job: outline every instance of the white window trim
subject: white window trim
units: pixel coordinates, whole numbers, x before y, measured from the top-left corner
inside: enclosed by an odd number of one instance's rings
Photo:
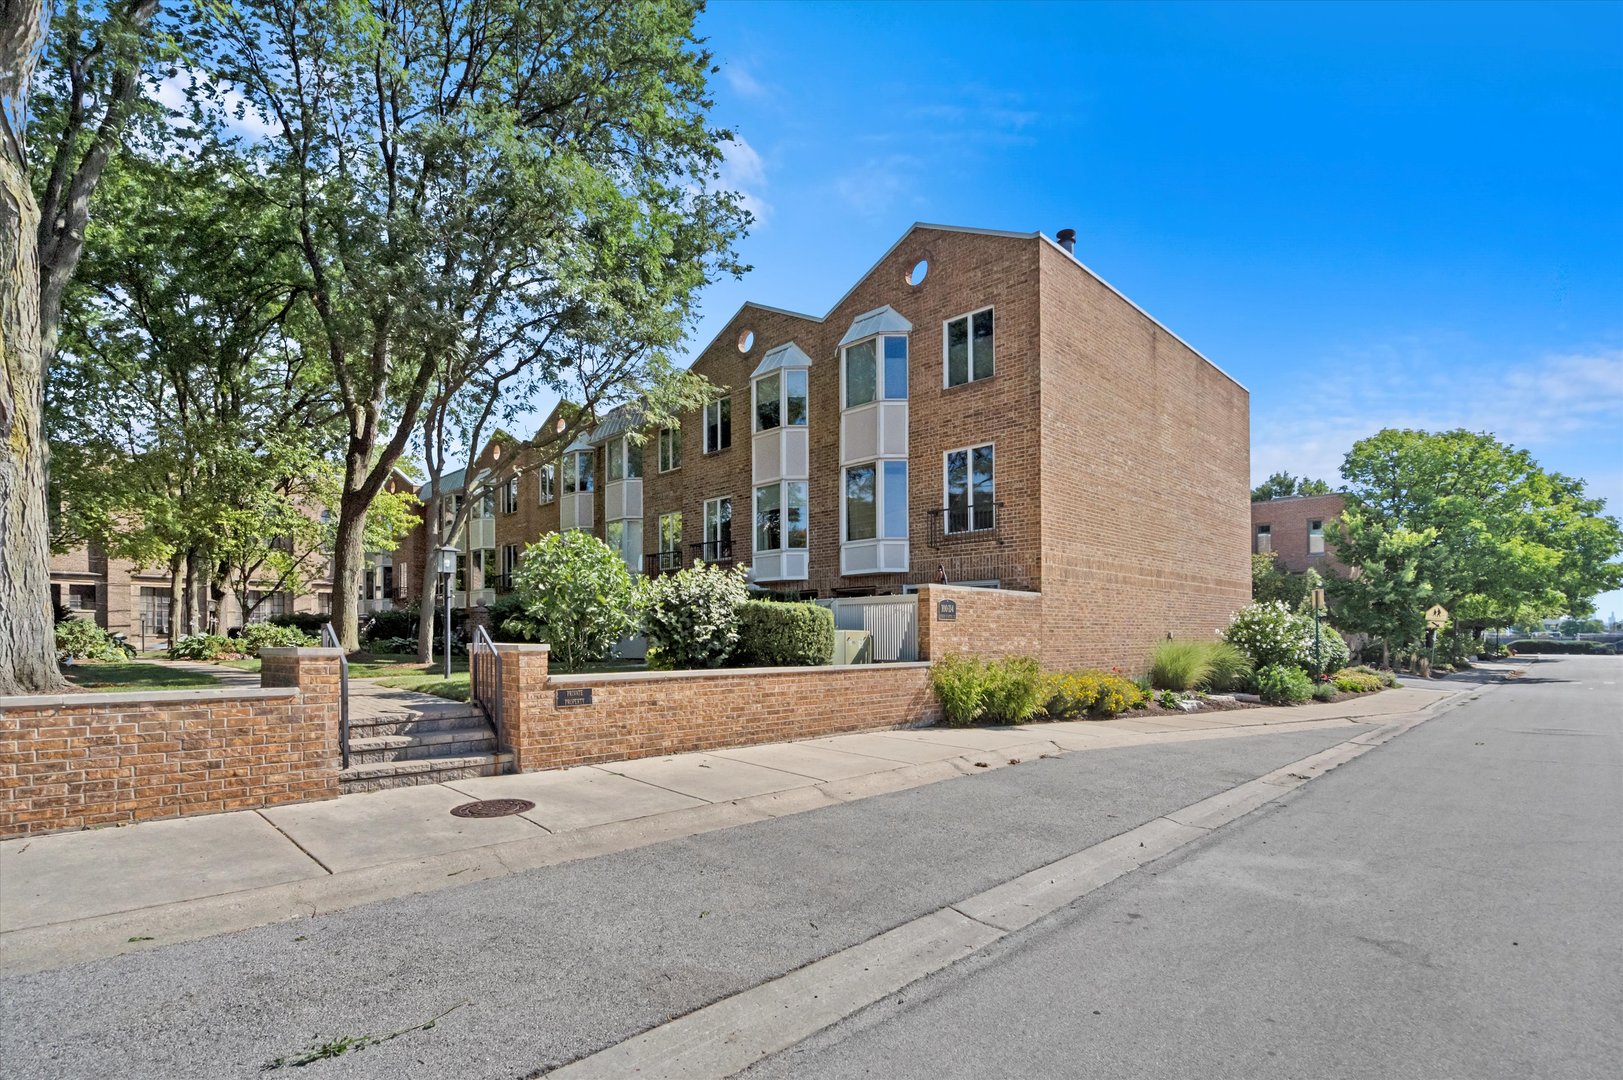
[[[992,502],[996,503],[998,471],[996,441],[991,440],[966,446],[949,449],[942,454],[942,535],[959,535],[977,532],[993,531],[972,529],[949,530],[950,518],[949,457],[956,452],[968,455],[966,462],[968,470],[970,521],[973,522],[974,493],[973,478],[973,451],[985,447],[991,447],[993,456],[993,479]],[[992,529],[996,528],[996,511],[994,507],[994,517]]]
[[[703,501],[703,518],[701,525],[702,543],[707,546],[713,543],[718,544],[722,541],[719,535],[713,540],[709,534],[710,510],[712,504],[716,506],[717,512],[718,534],[720,521],[720,503],[725,502],[732,504],[733,496],[719,496]],[[752,487],[751,492],[752,509],[751,534],[753,541],[753,506],[754,492]],[[733,518],[730,513],[728,521],[731,525]]]
[[[842,413],[867,408],[886,402],[909,402],[911,394],[911,369],[912,355],[910,334],[891,331],[874,335],[845,344],[839,350],[840,401]],[[854,405],[848,404],[847,385],[847,354],[849,350],[869,342],[875,343],[875,396],[872,400]],[[883,340],[890,337],[903,338],[908,344],[908,394],[900,398],[885,397],[884,358]]]
[[[810,492],[809,481],[805,479],[781,479],[753,486],[751,490],[752,516],[750,520],[752,552],[773,553],[810,552]],[[780,521],[779,527],[780,545],[773,548],[755,548],[756,532],[758,525],[758,508],[756,503],[760,490],[774,487],[778,488]],[[806,490],[805,512],[806,516],[806,545],[792,547],[787,545],[789,501],[787,497],[787,487],[790,483],[804,486]]]
[[[987,381],[995,377],[997,371],[996,324],[995,305],[988,305],[945,319],[942,324],[942,389],[954,389],[960,386],[966,386],[978,381]],[[980,379],[974,378],[973,329],[973,315],[991,311],[993,320],[993,374]],[[948,328],[950,324],[961,319],[968,320],[966,327],[969,353],[967,359],[969,376],[964,383],[956,384],[950,383],[948,348]]]
[[[537,477],[538,505],[547,505],[553,503],[556,499],[557,493],[558,471],[554,463],[544,463],[537,468]],[[549,473],[551,492],[548,491]]]
[[[810,417],[810,391],[809,368],[801,366],[786,366],[772,370],[751,380],[751,423],[752,435],[757,435],[808,428]],[[762,428],[758,426],[759,421],[760,383],[770,378],[777,378],[779,387],[778,392],[779,422],[774,428]],[[788,420],[789,377],[793,372],[806,375],[806,422],[792,425]]]

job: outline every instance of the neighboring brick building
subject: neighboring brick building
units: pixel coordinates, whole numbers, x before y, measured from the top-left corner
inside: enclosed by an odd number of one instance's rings
[[[1311,567],[1323,575],[1345,575],[1347,568],[1335,555],[1333,549],[1334,523],[1343,508],[1343,497],[1338,494],[1295,496],[1251,503],[1252,554],[1273,553],[1284,568],[1294,573],[1304,572]]]
[[[719,402],[635,447],[625,439],[635,415],[619,410],[546,466],[521,458],[513,511],[499,493],[489,541],[498,572],[480,579],[495,582],[525,544],[556,528],[584,527],[620,551],[632,569],[654,574],[704,561],[749,563],[757,588],[815,598],[897,593],[935,580],[1041,592],[1043,658],[1050,664],[1142,665],[1154,642],[1170,634],[1207,637],[1250,597],[1250,577],[1242,542],[1248,493],[1248,392],[1083,266],[1064,245],[1041,235],[916,224],[822,317],[747,302],[692,364],[726,393]]]
[[[97,545],[86,544],[50,558],[52,601],[82,618],[89,618],[110,632],[124,634],[132,644],[157,644],[169,638],[172,598],[177,582],[166,565],[141,567],[128,560],[108,557]],[[285,591],[266,594],[250,616],[252,621],[261,622],[281,614],[331,612],[332,564],[328,558],[297,595]],[[402,595],[395,579],[395,566],[407,564],[401,553],[368,553],[361,595],[362,612],[390,607]],[[229,589],[209,599],[210,626],[219,633],[244,624],[236,593]],[[415,486],[397,470],[385,484],[390,492],[412,491]]]

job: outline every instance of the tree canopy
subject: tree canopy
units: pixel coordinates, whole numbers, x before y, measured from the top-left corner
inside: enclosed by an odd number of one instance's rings
[[[1271,475],[1251,492],[1251,502],[1259,502],[1288,497],[1329,494],[1333,491],[1327,482],[1317,479],[1310,479],[1305,476],[1297,478],[1284,470]]]

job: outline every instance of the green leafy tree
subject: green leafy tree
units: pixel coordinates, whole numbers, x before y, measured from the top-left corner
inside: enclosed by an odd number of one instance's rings
[[[603,660],[636,626],[636,597],[631,577],[621,557],[601,541],[582,531],[551,533],[527,547],[513,573],[513,585],[523,613],[508,620],[507,627],[550,645],[551,662],[564,672],[577,671],[586,664]]]
[[[345,646],[355,646],[365,512],[416,433],[437,379],[449,379],[454,397],[458,354],[534,355],[537,379],[562,387],[577,373],[674,350],[692,322],[694,296],[719,273],[740,271],[731,247],[749,221],[736,195],[716,190],[726,133],[707,124],[709,59],[694,31],[698,5],[678,0],[579,3],[574,0],[501,0],[450,6],[430,0],[251,0],[206,9],[213,50],[203,65],[270,128],[266,139],[239,145],[254,175],[274,177],[293,197],[276,205],[302,265],[301,286],[316,314],[308,340],[325,358],[346,425],[335,559],[334,623]]]
[[[1483,628],[1530,621],[1569,612],[1588,614],[1595,594],[1617,588],[1623,580],[1623,532],[1614,518],[1604,515],[1604,501],[1587,497],[1583,481],[1541,470],[1529,453],[1499,442],[1490,435],[1459,430],[1438,433],[1388,429],[1354,445],[1342,468],[1349,489],[1334,545],[1340,560],[1360,570],[1357,577],[1329,582],[1340,619],[1349,627],[1373,635],[1392,647],[1412,647],[1424,634],[1423,612],[1435,602],[1449,609],[1457,629],[1479,635]]]
[[[1304,477],[1297,478],[1288,472],[1282,471],[1273,474],[1251,492],[1251,502],[1257,502],[1290,497],[1330,494],[1332,490],[1326,481]]]
[[[1300,607],[1315,589],[1322,587],[1323,579],[1313,568],[1299,574],[1288,571],[1275,553],[1262,553],[1252,555],[1253,602],[1280,602],[1293,609]]]

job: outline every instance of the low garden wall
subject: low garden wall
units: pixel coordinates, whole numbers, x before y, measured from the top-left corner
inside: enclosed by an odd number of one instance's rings
[[[0,697],[0,838],[330,798],[338,795],[339,649],[266,649],[262,688],[103,694],[85,693]]]
[[[506,740],[515,755],[515,770],[529,771],[932,723],[939,718],[926,663],[569,675],[550,675],[547,646],[496,644],[502,666],[501,708]]]

